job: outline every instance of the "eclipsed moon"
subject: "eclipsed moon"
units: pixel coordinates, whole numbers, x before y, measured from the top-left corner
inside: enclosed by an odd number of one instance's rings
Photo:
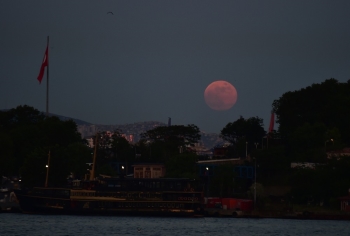
[[[215,81],[208,85],[204,92],[204,96],[206,104],[207,104],[211,109],[220,111],[229,109],[236,103],[237,99],[237,92],[234,86],[228,82],[227,81],[219,80],[220,81]]]

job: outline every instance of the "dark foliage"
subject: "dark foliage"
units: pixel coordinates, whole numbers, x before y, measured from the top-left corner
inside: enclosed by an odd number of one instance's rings
[[[45,184],[46,169],[45,165],[48,164],[48,156],[50,152],[50,165],[49,180],[50,185],[57,185],[65,182],[68,175],[72,172],[82,175],[81,166],[84,166],[87,161],[87,157],[91,158],[89,148],[84,144],[79,133],[78,133],[76,124],[72,120],[62,121],[55,117],[45,117],[40,111],[28,106],[18,106],[17,108],[0,112],[0,139],[3,139],[0,152],[4,154],[1,157],[0,174],[8,176],[14,175],[22,177],[22,183],[27,186],[37,185],[41,186]]]

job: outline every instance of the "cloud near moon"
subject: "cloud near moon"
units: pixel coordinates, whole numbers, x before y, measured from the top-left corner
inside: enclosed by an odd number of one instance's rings
[[[227,81],[219,80],[220,81],[215,81],[208,85],[204,92],[204,96],[206,104],[207,104],[211,109],[220,111],[229,109],[236,103],[237,99],[237,92],[234,86],[228,82]]]

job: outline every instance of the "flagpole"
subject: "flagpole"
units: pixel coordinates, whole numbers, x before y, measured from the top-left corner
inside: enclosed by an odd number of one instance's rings
[[[47,57],[47,71],[46,69],[47,75],[47,84],[46,99],[46,117],[50,116],[49,115],[49,57]],[[47,50],[49,50],[49,36],[47,36]],[[49,53],[46,54],[49,55]]]
[[[47,68],[46,72],[47,78],[47,82],[46,99],[46,116],[48,119],[49,115],[49,55],[49,36],[47,36],[47,59],[46,57],[47,63]],[[48,179],[50,163],[50,150],[49,148],[48,156],[48,160],[46,176],[45,187],[48,187]]]

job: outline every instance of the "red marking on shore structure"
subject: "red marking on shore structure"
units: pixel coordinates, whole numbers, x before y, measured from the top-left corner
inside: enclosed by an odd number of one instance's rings
[[[274,113],[272,110],[271,114],[270,123],[268,133],[272,133],[272,132],[274,128]]]

